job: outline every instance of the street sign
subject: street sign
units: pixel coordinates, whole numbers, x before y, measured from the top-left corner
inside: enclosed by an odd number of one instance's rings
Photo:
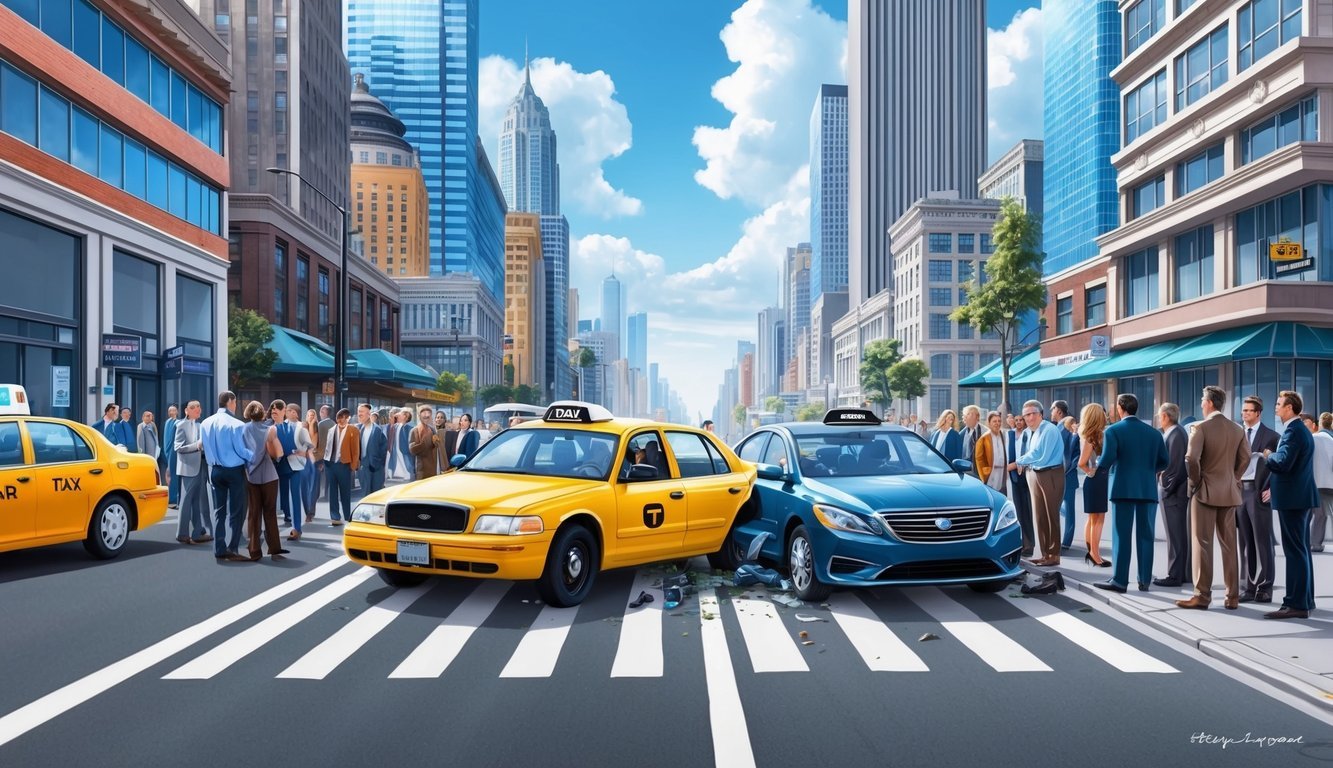
[[[52,408],[70,408],[70,392],[71,366],[52,366],[52,387],[53,395]]]
[[[322,382],[322,395],[331,395],[335,394],[335,383],[331,378]]]
[[[1105,358],[1110,356],[1109,337],[1102,335],[1092,335],[1090,343],[1090,348],[1089,352],[1091,358]]]
[[[1269,248],[1270,260],[1276,262],[1290,262],[1302,260],[1303,251],[1301,244],[1288,241],[1284,240],[1270,244]]]
[[[1314,265],[1314,259],[1311,255],[1294,261],[1285,261],[1274,265],[1274,272],[1276,276],[1282,276],[1290,274],[1295,274],[1313,269]]]
[[[136,335],[118,334],[102,334],[102,367],[109,368],[132,369],[142,369],[142,337]]]
[[[196,375],[211,376],[214,372],[212,360],[195,359],[184,359],[182,363],[183,373],[187,374]]]

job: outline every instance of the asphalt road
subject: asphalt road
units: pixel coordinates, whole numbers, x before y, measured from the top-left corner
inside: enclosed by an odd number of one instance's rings
[[[590,599],[575,610],[544,607],[529,584],[451,579],[397,591],[341,557],[335,528],[313,524],[286,563],[217,564],[206,546],[180,547],[170,521],[134,538],[117,561],[93,562],[77,544],[0,555],[0,765],[223,766],[257,762],[287,765],[672,766],[845,766],[1064,765],[1289,766],[1333,764],[1333,718],[1101,609],[1072,591],[1044,598],[976,594],[965,588],[837,592],[827,606],[779,606],[763,589],[707,588],[673,611],[656,602],[632,611],[626,603],[664,572],[654,568],[603,573]]]

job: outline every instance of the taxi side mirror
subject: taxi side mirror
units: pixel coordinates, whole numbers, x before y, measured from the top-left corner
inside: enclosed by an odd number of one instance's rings
[[[964,474],[970,472],[973,468],[973,463],[969,461],[961,459],[952,460],[952,468],[957,472]]]
[[[464,454],[454,454],[450,460],[450,466],[456,468],[461,467],[467,460],[467,456]]]
[[[629,469],[625,479],[629,482],[633,482],[659,479],[658,469],[654,465],[646,464],[634,464]]]
[[[779,481],[787,479],[787,474],[784,468],[778,465],[761,463],[756,465],[757,474],[760,479]]]

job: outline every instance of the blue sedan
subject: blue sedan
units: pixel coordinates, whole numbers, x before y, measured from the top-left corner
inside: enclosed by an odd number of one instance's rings
[[[758,465],[758,478],[752,498],[732,529],[726,560],[734,561],[765,533],[761,556],[786,566],[798,597],[811,602],[826,598],[834,586],[929,585],[967,584],[977,591],[997,592],[1020,573],[1021,535],[1014,504],[967,473],[970,462],[950,462],[912,431],[883,424],[868,410],[837,409],[829,412],[822,423],[809,422],[766,425],[737,445],[739,457]]]

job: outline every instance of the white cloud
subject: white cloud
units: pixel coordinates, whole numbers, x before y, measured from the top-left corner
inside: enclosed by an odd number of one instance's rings
[[[845,83],[847,24],[834,19],[807,0],[749,0],[732,14],[731,20],[720,35],[730,61],[737,63],[735,71],[713,84],[712,96],[734,115],[726,127],[697,126],[692,140],[706,167],[695,172],[695,181],[724,199],[737,198],[763,207],[773,203],[792,171],[807,160],[809,118],[820,83]]]
[[[990,161],[994,161],[1021,139],[1040,139],[1043,135],[1042,113],[1043,101],[1043,9],[1034,7],[1018,12],[1005,29],[988,29],[988,153]]]
[[[589,73],[579,72],[567,63],[548,58],[532,60],[532,82],[534,90],[550,111],[553,127],[557,135],[561,180],[562,209],[573,203],[580,211],[604,218],[638,215],[642,210],[642,201],[613,186],[605,177],[603,163],[628,151],[632,142],[632,128],[625,106],[615,98],[615,85],[611,77],[601,70]],[[505,113],[523,82],[523,72],[520,65],[503,57],[491,55],[481,59],[479,71],[479,131],[498,174],[500,133]]]

